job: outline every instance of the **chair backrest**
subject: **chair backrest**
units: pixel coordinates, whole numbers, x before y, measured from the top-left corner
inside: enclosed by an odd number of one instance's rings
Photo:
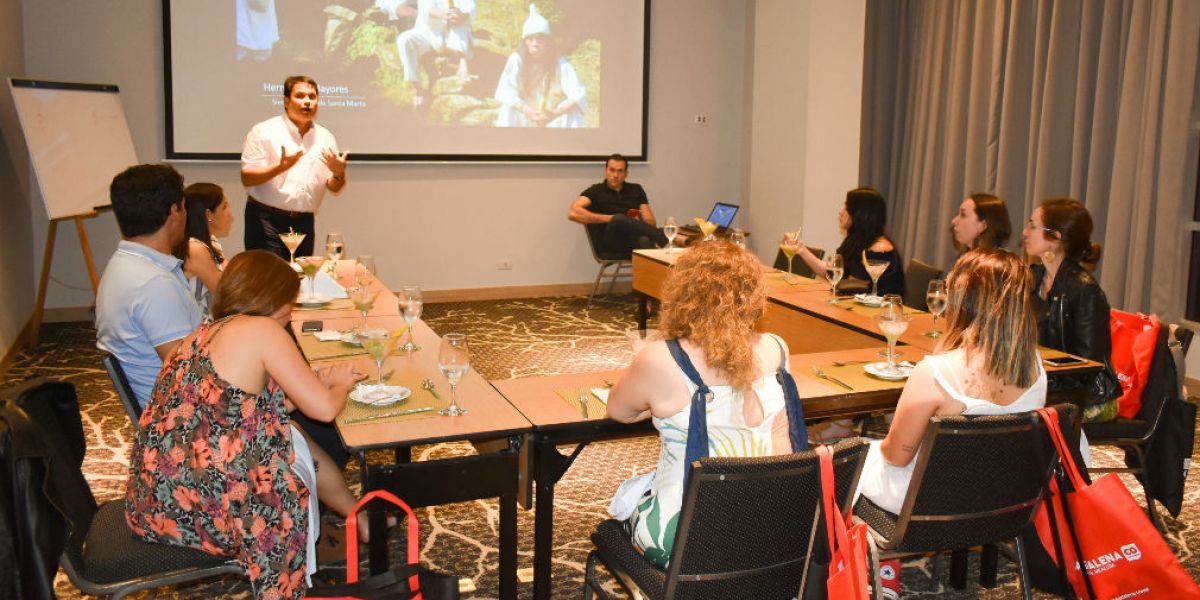
[[[1145,435],[1146,440],[1154,433],[1166,402],[1179,395],[1181,390],[1176,386],[1179,380],[1174,357],[1169,348],[1168,343],[1170,334],[1169,327],[1164,325],[1160,328],[1148,374],[1147,383],[1141,392],[1141,406],[1134,418],[1150,423]],[[1185,340],[1177,336],[1185,354],[1187,345],[1190,344],[1190,336]]]
[[[905,305],[927,311],[926,295],[929,282],[941,276],[943,271],[916,259],[911,259],[905,271],[905,296],[904,301]]]
[[[110,353],[103,353],[102,361],[118,395],[133,425],[135,431],[139,430],[139,422],[143,410],[136,397],[126,375],[117,358]]]
[[[803,259],[795,258],[792,265],[792,273],[806,277],[813,277],[813,271]],[[778,250],[773,267],[781,271],[787,271],[788,267],[788,261],[782,250]],[[812,247],[807,247],[812,254],[819,259],[823,259],[825,254],[823,249]]]
[[[589,242],[589,246],[594,259],[598,263],[602,263],[616,261],[627,261],[631,259],[631,256],[627,254],[624,255],[606,250],[603,243],[605,228],[605,224],[583,224]]]
[[[664,589],[666,598],[795,598],[807,565],[813,531],[820,504],[819,460],[813,450],[794,454],[754,458],[705,458],[692,464]],[[869,445],[863,439],[843,440],[833,448],[837,500],[847,509]]]
[[[933,417],[922,441],[908,492],[888,546],[897,551],[964,548],[1013,538],[1030,522],[1037,504],[1044,492],[1057,457],[1043,421],[1035,411],[1008,415]],[[1076,408],[1070,405],[1057,405],[1062,431],[1072,431]]]

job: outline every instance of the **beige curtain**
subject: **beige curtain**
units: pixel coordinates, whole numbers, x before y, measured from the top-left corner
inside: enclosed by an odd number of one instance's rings
[[[1190,245],[1185,222],[1190,221],[1195,188],[1197,91],[1200,80],[1200,3],[1195,0],[1000,0],[994,1],[868,0],[860,179],[882,190],[889,201],[889,227],[905,256],[949,266],[955,253],[948,225],[963,197],[975,191],[995,192],[1007,201],[1014,229],[1008,245],[1019,252],[1021,229],[1038,202],[1052,196],[1072,196],[1084,202],[1097,224],[1093,239],[1105,246],[1098,276],[1114,308],[1158,312],[1171,320],[1182,316]]]

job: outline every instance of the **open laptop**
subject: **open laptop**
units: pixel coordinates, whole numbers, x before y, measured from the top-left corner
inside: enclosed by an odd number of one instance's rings
[[[730,227],[739,209],[738,205],[722,202],[716,202],[708,215],[707,220],[717,225],[719,231],[723,231]],[[681,229],[696,231],[700,231],[694,224],[681,225]]]

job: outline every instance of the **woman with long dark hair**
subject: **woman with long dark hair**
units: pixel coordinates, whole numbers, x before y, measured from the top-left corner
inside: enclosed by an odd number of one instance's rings
[[[848,191],[844,205],[839,212],[839,227],[845,237],[836,252],[843,257],[844,277],[868,282],[872,281],[865,266],[866,260],[882,260],[888,262],[888,266],[878,280],[878,294],[902,294],[906,293],[901,255],[886,233],[887,210],[883,195],[871,187],[861,187]],[[801,257],[813,272],[822,277],[825,269],[822,260],[817,257],[801,242],[796,255]]]
[[[195,300],[206,317],[211,315],[213,293],[216,289],[227,259],[217,239],[229,235],[233,220],[228,200],[221,187],[211,183],[194,183],[185,188],[184,193],[187,216],[185,228],[186,240],[176,252],[176,256],[184,261],[183,269],[192,289]]]
[[[1004,201],[994,194],[973,193],[961,202],[958,213],[952,220],[951,231],[956,245],[962,253],[978,247],[987,248],[1004,248],[1011,234],[1011,221]]]
[[[529,4],[530,13],[522,28],[522,38],[517,51],[509,56],[497,86],[495,97],[501,104],[495,123],[499,127],[531,127],[574,128],[583,127],[583,113],[586,108],[586,91],[573,66],[553,48],[555,41],[551,34],[550,23],[539,12],[534,4]]]

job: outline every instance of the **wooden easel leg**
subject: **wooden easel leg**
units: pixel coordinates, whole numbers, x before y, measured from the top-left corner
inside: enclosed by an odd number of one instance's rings
[[[50,273],[57,228],[57,221],[51,219],[48,224],[48,229],[44,252],[42,269],[39,282],[37,299],[31,325],[30,348],[36,348],[39,342],[40,327],[43,315],[47,287]]]
[[[74,219],[82,251],[88,271],[94,298],[98,290],[99,279],[88,237],[82,216],[75,216]]]

